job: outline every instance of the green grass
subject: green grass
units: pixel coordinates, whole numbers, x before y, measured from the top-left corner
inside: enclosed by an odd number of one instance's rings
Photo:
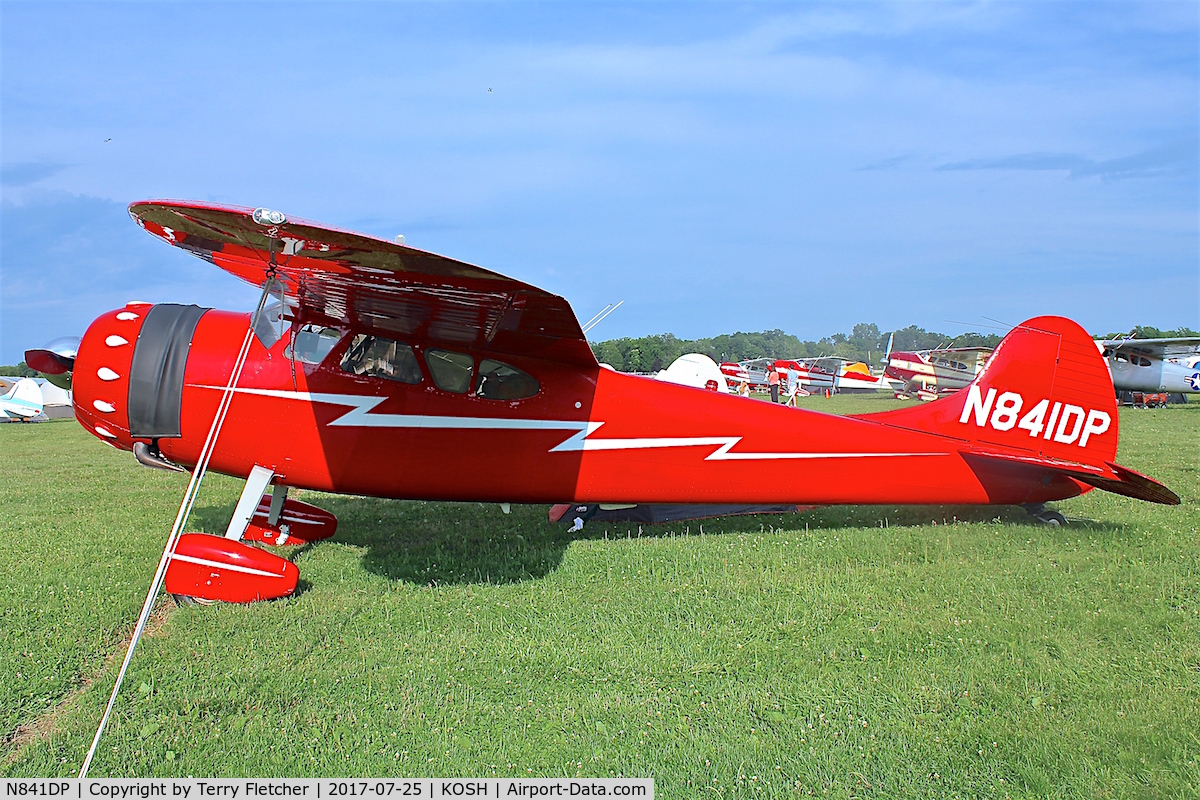
[[[1121,412],[1121,462],[1164,481],[1184,498],[1182,507],[1161,507],[1098,492],[1058,505],[1073,523],[1061,529],[1035,525],[1017,508],[839,506],[800,514],[644,526],[592,524],[575,536],[546,521],[545,507],[499,507],[302,495],[339,515],[340,531],[332,541],[288,551],[301,569],[301,592],[285,602],[177,609],[167,600],[165,621],[139,648],[91,775],[189,775],[654,776],[659,796],[1193,797],[1200,789],[1200,452],[1200,403],[1182,407]],[[69,423],[0,426],[0,675],[0,713],[9,736],[0,771],[8,775],[70,775],[78,772],[187,478],[141,468]],[[221,532],[241,486],[236,480],[208,477],[191,528]],[[889,399],[813,397],[804,406],[854,413],[894,406]],[[12,733],[39,720],[39,735],[12,740]]]

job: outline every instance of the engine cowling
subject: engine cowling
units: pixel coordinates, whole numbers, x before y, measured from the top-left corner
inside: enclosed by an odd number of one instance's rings
[[[73,394],[76,417],[85,428],[113,446],[128,451],[137,440],[152,444],[161,438],[175,438],[181,436],[181,408],[185,368],[196,325],[207,310],[193,305],[133,303],[98,317],[85,333],[74,361]]]

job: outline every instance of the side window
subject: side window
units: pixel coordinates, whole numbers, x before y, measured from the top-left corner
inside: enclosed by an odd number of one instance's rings
[[[294,358],[307,364],[320,364],[341,338],[342,332],[335,328],[309,324],[301,327],[296,333],[294,345]],[[293,358],[293,352],[290,345],[289,350],[285,351],[285,357]]]
[[[531,397],[537,394],[540,388],[538,382],[530,375],[510,365],[490,359],[481,359],[475,393],[483,398],[502,400],[513,400]]]
[[[1128,357],[1122,353],[1116,353],[1115,360],[1120,363],[1128,363],[1129,361]]]
[[[434,382],[438,388],[455,393],[466,393],[470,387],[473,370],[473,358],[466,354],[436,349],[425,350],[426,361]]]
[[[1149,359],[1144,357],[1139,357],[1138,365],[1144,367],[1148,367],[1152,365]]]
[[[283,304],[277,301],[265,306],[255,326],[255,335],[263,346],[269,350],[281,339],[285,337],[290,328],[290,321],[285,317]]]
[[[422,375],[415,354],[409,345],[389,339],[361,334],[357,334],[341,361],[341,369],[353,374],[386,379],[409,384],[421,383]]]

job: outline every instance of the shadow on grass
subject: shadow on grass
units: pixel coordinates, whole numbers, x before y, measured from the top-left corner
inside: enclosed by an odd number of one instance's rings
[[[833,506],[800,513],[728,517],[657,524],[589,522],[581,532],[568,532],[568,522],[550,523],[545,505],[516,505],[505,515],[496,504],[453,502],[401,501],[305,493],[304,499],[333,513],[338,519],[338,531],[332,541],[366,549],[361,562],[367,571],[394,580],[422,585],[503,584],[542,578],[559,568],[567,549],[574,541],[699,535],[738,535],[774,530],[798,530],[915,528],[958,523],[991,523],[1052,531],[1017,506]],[[230,506],[196,508],[191,529],[222,534],[234,507]],[[1115,532],[1122,526],[1086,520],[1075,520],[1058,534],[1068,538],[1081,530]],[[310,549],[327,545],[315,542],[284,554],[294,561]]]

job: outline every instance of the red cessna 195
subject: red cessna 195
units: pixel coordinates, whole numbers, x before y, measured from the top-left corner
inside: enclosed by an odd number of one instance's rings
[[[165,573],[168,592],[203,599],[241,602],[289,595],[297,585],[298,569],[283,557],[243,541],[274,545],[313,541],[331,535],[337,522],[328,512],[286,497],[288,487],[395,498],[475,501],[776,504],[923,503],[1020,504],[1032,508],[1098,488],[1158,503],[1178,504],[1178,497],[1156,481],[1114,463],[1118,438],[1117,408],[1109,372],[1090,336],[1064,317],[1038,317],[1014,328],[966,390],[924,406],[854,417],[795,410],[619,373],[600,367],[565,299],[487,270],[392,242],[285,217],[280,212],[190,202],[152,201],[132,204],[130,214],[146,231],[259,287],[283,299],[276,309],[249,314],[170,304],[132,304],[102,315],[91,324],[72,358],[44,350],[28,352],[27,363],[49,373],[72,371],[77,421],[107,444],[133,452],[141,463],[202,473],[206,467],[247,480],[225,537],[191,533],[178,537]]]

